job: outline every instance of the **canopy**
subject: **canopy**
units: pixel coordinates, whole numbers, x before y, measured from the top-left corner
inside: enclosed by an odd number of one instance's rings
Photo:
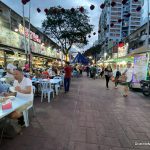
[[[72,62],[73,63],[80,63],[84,65],[88,65],[89,62],[87,58],[83,56],[79,51],[77,55]]]

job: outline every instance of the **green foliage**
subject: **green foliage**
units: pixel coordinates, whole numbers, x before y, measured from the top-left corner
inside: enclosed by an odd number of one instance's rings
[[[71,49],[72,45],[78,45],[76,46],[86,45],[88,42],[86,38],[86,35],[90,33],[93,29],[93,26],[89,24],[89,17],[87,16],[87,12],[85,9],[83,13],[80,12],[79,9],[74,9],[74,11],[71,10],[73,9],[65,9],[59,6],[60,7],[51,7],[46,14],[46,18],[43,22],[42,25],[44,29],[46,34],[50,37],[54,39],[60,46],[62,50],[65,55],[68,54],[69,50]]]

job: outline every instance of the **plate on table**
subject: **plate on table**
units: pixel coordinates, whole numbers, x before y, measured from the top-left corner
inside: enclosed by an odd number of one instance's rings
[[[15,96],[9,96],[7,97],[11,100],[14,100],[15,98]]]
[[[16,92],[15,87],[11,86],[13,87],[9,87],[10,92],[14,92],[12,93]]]

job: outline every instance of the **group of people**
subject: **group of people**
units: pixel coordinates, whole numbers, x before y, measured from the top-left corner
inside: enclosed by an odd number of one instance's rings
[[[114,83],[114,85],[115,87],[113,88],[117,89],[119,83],[123,85],[124,89],[123,88],[124,93],[123,91],[123,96],[126,97],[128,96],[129,86],[132,79],[133,71],[132,64],[133,63],[129,62],[128,61],[127,66],[122,72],[121,69],[120,70],[119,66],[118,64],[114,70],[113,70],[111,66],[112,65],[109,65],[105,67],[100,67],[95,65],[89,66],[86,67],[86,72],[88,77],[90,77],[94,79],[97,77],[101,77],[101,78],[105,77],[106,83],[106,89],[109,89],[109,82],[111,79]]]
[[[115,70],[112,70],[111,66],[109,65],[106,67],[104,73],[106,81],[106,88],[109,89],[109,84],[110,78],[115,84],[115,88],[116,90],[119,83],[123,86],[123,96],[126,97],[128,96],[129,87],[132,80],[132,76],[134,75],[133,71],[132,64],[133,63],[129,62],[128,61],[127,66],[122,72],[119,67],[118,65]]]

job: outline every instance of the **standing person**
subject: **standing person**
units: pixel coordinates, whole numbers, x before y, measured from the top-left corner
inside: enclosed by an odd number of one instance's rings
[[[30,68],[28,62],[25,62],[24,70],[25,72],[29,72],[30,70]]]
[[[114,70],[113,74],[115,79],[115,88],[116,90],[119,82],[118,81],[118,80],[121,75],[121,73],[119,69],[119,65],[116,66],[118,67]]]
[[[68,92],[69,92],[70,83],[72,70],[72,67],[71,67],[69,62],[66,62],[66,65],[64,69],[65,73],[64,82],[65,93]]]
[[[103,78],[104,72],[105,70],[104,65],[101,69],[101,73],[100,74],[101,78]]]
[[[89,66],[86,67],[87,76],[88,78],[90,70]]]
[[[5,77],[6,77],[6,81],[8,84],[12,84],[14,80],[13,71],[15,68],[16,70],[19,62],[17,61],[12,62],[14,63],[9,63],[7,66],[6,71],[7,73]]]
[[[104,75],[105,73],[106,84],[106,88],[109,89],[109,84],[108,86],[109,82],[109,81],[112,75],[112,69],[110,65],[109,65],[105,68]]]
[[[132,64],[133,63],[129,62],[127,63],[127,67],[123,73],[123,75],[127,76],[126,77],[126,81],[124,85],[124,91],[123,96],[126,97],[128,96],[129,89],[129,85],[132,80],[133,72]]]

